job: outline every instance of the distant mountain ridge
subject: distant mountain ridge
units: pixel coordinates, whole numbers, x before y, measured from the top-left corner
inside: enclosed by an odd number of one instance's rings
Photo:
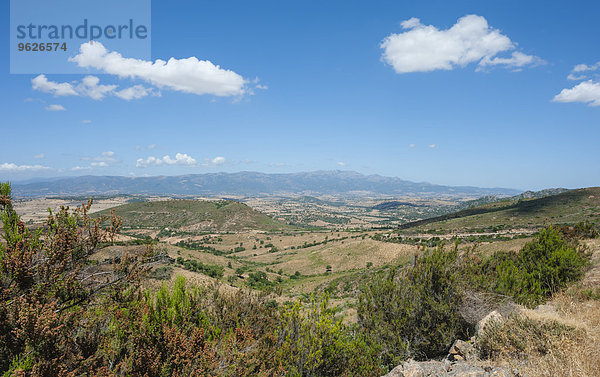
[[[394,177],[388,177],[377,175],[365,175],[350,171],[316,171],[311,172],[272,174],[255,172],[221,173],[213,173],[171,176],[139,177],[107,176],[87,176],[56,179],[40,182],[13,185],[13,192],[18,196],[89,195],[139,194],[156,195],[228,195],[259,196],[296,194],[303,195],[329,194],[334,195],[412,195],[425,196],[429,195],[480,196],[490,195],[503,196],[514,196],[522,191],[506,188],[483,188],[468,186],[448,186],[413,182]]]

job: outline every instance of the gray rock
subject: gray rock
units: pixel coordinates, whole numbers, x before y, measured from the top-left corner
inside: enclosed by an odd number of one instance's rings
[[[450,349],[448,356],[448,359],[452,361],[464,361],[462,360],[471,361],[477,361],[479,358],[479,353],[472,343],[460,340],[456,340]]]
[[[468,362],[431,361],[421,362],[417,362],[412,359],[399,365],[389,373],[382,377],[514,377],[515,375],[505,369],[496,367],[481,367]]]

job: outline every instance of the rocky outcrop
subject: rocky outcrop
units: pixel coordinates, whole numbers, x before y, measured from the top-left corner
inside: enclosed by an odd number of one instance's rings
[[[452,362],[448,360],[440,361],[435,361],[417,362],[412,359],[399,365],[383,377],[443,377],[447,376],[458,377],[515,377],[519,375],[502,368],[486,366],[479,366],[466,362]]]
[[[471,342],[467,342],[462,340],[456,340],[450,349],[448,356],[448,360],[453,361],[477,361],[479,358],[479,352]]]
[[[456,340],[450,349],[446,358],[442,360],[434,360],[419,362],[413,360],[409,360],[400,364],[383,377],[467,377],[523,377],[516,371],[512,371],[508,369],[486,365],[479,360],[479,350],[475,345],[477,337],[481,337],[490,327],[493,323],[502,323],[505,319],[498,311],[492,311],[479,321],[475,327],[476,332],[476,336],[472,337],[470,341]]]

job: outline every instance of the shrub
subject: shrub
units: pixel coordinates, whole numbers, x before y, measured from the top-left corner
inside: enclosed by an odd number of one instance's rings
[[[501,293],[513,296],[517,302],[530,306],[534,306],[544,301],[547,297],[565,287],[568,283],[576,281],[582,278],[586,268],[589,264],[590,256],[582,250],[578,250],[563,239],[557,229],[553,227],[549,227],[542,230],[534,240],[526,244],[520,252],[506,259],[497,266],[498,280],[496,290]]]
[[[267,274],[263,271],[257,271],[253,273],[250,273],[247,282],[248,286],[255,289],[263,289],[272,285],[273,284],[268,278]]]
[[[510,252],[498,251],[486,258],[476,255],[470,250],[465,253],[459,266],[464,284],[467,288],[497,293],[512,297],[516,302],[529,306],[534,306],[542,302],[551,295],[566,287],[569,283],[580,280],[590,262],[590,254],[573,239],[565,240],[560,230],[554,227],[548,227],[540,231],[533,241],[529,242],[518,252]]]
[[[524,316],[514,315],[504,322],[496,323],[490,323],[486,330],[477,340],[477,344],[483,357],[490,358],[496,358],[509,355],[520,357],[526,355],[544,355],[552,351],[560,352],[562,347],[560,345],[565,338],[574,338],[577,331],[573,328],[555,321],[537,321]]]
[[[156,267],[150,274],[150,277],[157,280],[169,280],[171,277],[174,268],[167,266]]]
[[[300,301],[286,305],[281,314],[281,319],[276,333],[278,340],[277,360],[287,369],[290,376],[378,376],[382,374],[382,370],[377,366],[377,356],[376,349],[369,348],[359,335],[354,336],[343,324],[341,318],[335,318],[334,310],[330,308],[327,295],[317,300],[313,295],[307,308],[303,308]]]
[[[440,356],[446,353],[454,340],[465,335],[468,326],[459,315],[461,296],[457,288],[457,278],[455,274],[458,251],[456,247],[449,251],[445,251],[442,245],[430,252],[426,253],[418,262],[414,268],[404,269],[396,267],[383,276],[376,277],[362,289],[357,307],[359,324],[363,332],[368,335],[372,344],[379,344],[382,348],[382,360],[385,365],[394,366],[400,361],[408,358],[423,359]]]

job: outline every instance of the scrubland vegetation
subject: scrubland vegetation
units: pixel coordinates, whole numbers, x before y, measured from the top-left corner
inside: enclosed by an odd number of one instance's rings
[[[142,252],[103,262],[93,258],[103,245],[113,243],[122,222],[114,213],[103,218],[91,218],[88,213],[90,204],[72,211],[66,208],[50,214],[46,225],[36,230],[28,229],[12,207],[9,184],[1,184],[0,195],[4,241],[0,245],[0,369],[7,375],[58,376],[76,375],[159,376],[380,376],[408,357],[418,360],[443,357],[456,339],[468,339],[475,334],[474,325],[482,316],[473,305],[473,297],[487,296],[490,306],[508,301],[530,307],[567,295],[575,300],[598,303],[597,287],[577,286],[592,263],[592,255],[581,239],[598,237],[595,226],[586,222],[573,227],[546,227],[518,252],[497,251],[483,256],[471,247],[461,248],[459,243],[424,248],[413,262],[377,267],[367,263],[357,284],[357,322],[345,322],[327,293],[317,293],[305,299],[281,300],[267,288],[274,283],[264,271],[250,272],[244,288],[232,290],[221,284],[196,286],[179,275],[172,284],[153,290],[142,284],[149,276],[161,281],[169,277],[174,265],[221,279],[224,267],[180,257],[165,268],[166,254],[151,244]],[[557,369],[550,356],[566,345],[586,356],[591,338],[586,329],[554,321],[539,321],[515,314],[474,340],[482,356],[492,361],[530,358],[549,373]],[[291,275],[289,279],[300,279],[300,272]],[[577,360],[563,361],[575,365]],[[186,244],[193,249],[200,245]]]

